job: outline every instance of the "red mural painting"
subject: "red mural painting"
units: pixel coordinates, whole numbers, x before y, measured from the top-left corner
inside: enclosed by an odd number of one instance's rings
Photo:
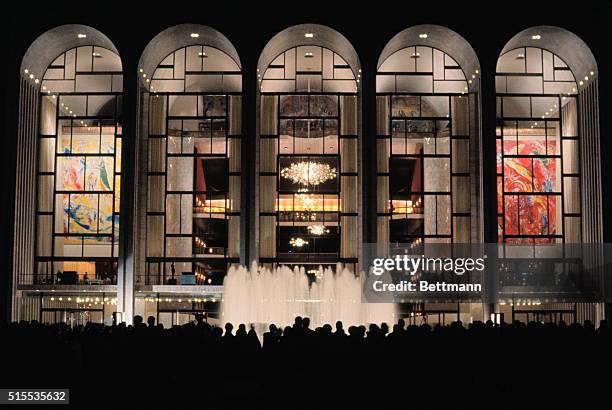
[[[497,172],[501,174],[503,166],[503,181],[501,176],[497,179],[498,202],[498,213],[503,213],[504,217],[498,219],[500,239],[505,235],[525,235],[536,236],[556,234],[556,222],[557,195],[543,195],[538,193],[547,193],[558,192],[556,171],[557,159],[552,157],[535,157],[535,155],[545,155],[547,148],[549,153],[555,153],[556,143],[550,141],[546,144],[536,141],[503,141],[504,155],[502,159],[501,150],[502,144],[501,140],[497,140]],[[505,155],[517,155],[521,157],[505,157]],[[523,195],[512,195],[513,192],[519,193]],[[536,242],[548,241],[544,239]],[[505,225],[503,230],[501,223]]]

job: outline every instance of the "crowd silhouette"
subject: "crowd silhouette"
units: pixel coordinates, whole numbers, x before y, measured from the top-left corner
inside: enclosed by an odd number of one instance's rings
[[[308,318],[297,317],[293,325],[281,328],[272,323],[260,339],[252,326],[227,324],[222,328],[208,324],[200,314],[194,322],[166,329],[149,316],[145,324],[142,317],[136,317],[133,326],[122,324],[107,326],[95,324],[71,328],[64,324],[45,325],[34,321],[0,325],[0,335],[5,355],[2,388],[70,388],[71,407],[93,409],[186,409],[343,409],[586,409],[611,408],[608,392],[612,378],[612,348],[610,328],[603,320],[597,327],[588,321],[583,324],[505,323],[475,322],[465,326],[459,321],[446,326],[408,325],[401,319],[389,329],[388,324],[344,327],[341,322],[312,329]]]

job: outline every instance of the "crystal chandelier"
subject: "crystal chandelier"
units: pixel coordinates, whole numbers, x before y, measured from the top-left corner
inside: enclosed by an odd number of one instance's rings
[[[308,241],[307,241],[302,238],[298,237],[299,238],[291,238],[290,243],[291,246],[300,248],[304,246],[304,245],[308,245]]]
[[[309,225],[307,228],[311,235],[321,236],[327,233],[329,233],[329,229],[325,227],[326,226],[319,224],[315,224],[317,225]]]
[[[315,186],[323,183],[336,177],[336,169],[331,167],[330,165],[313,161],[301,161],[296,163],[291,163],[289,167],[283,168],[281,171],[281,176],[290,180],[295,183],[302,185],[310,185]]]
[[[299,201],[303,209],[303,210],[308,211],[313,210],[316,206],[318,202],[318,200],[311,194],[297,194],[296,197]]]

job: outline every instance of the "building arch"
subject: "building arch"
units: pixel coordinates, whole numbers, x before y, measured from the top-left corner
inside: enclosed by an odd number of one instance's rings
[[[376,79],[377,103],[377,243],[384,248],[391,243],[415,245],[423,243],[463,243],[476,242],[482,238],[481,147],[479,119],[480,69],[478,58],[469,43],[457,33],[445,27],[434,25],[418,25],[404,30],[394,36],[383,49],[379,58]]]
[[[236,49],[224,35],[213,28],[197,24],[180,24],[166,29],[153,38],[145,48],[139,62],[139,109],[141,121],[138,152],[143,165],[138,167],[137,202],[137,221],[144,228],[137,233],[134,287],[136,291],[145,294],[153,289],[174,301],[183,299],[170,297],[196,293],[220,301],[222,283],[230,264],[240,263],[241,232],[242,124],[242,65]],[[166,321],[165,314],[175,308],[170,305],[155,307],[148,297],[137,297],[136,311],[156,309],[160,321]],[[204,312],[204,302],[199,302],[191,308]]]
[[[274,36],[266,45],[261,53],[257,66],[258,102],[257,174],[255,179],[257,211],[254,230],[258,247],[254,252],[262,264],[271,267],[281,264],[305,266],[314,272],[319,265],[334,267],[339,262],[346,264],[356,273],[361,247],[361,226],[359,222],[362,206],[360,190],[361,178],[360,64],[356,51],[345,37],[331,28],[316,24],[302,24],[287,28]]]
[[[522,278],[506,277],[501,280],[497,298],[506,303],[501,309],[513,314],[525,314],[525,308],[518,310],[510,303],[516,295],[511,293],[518,281],[537,286],[537,291],[547,295],[546,303],[533,309],[555,310],[574,309],[578,321],[597,317],[602,313],[598,303],[564,303],[572,293],[580,300],[582,295],[596,291],[603,278],[601,248],[591,245],[588,252],[578,252],[571,262],[568,257],[572,250],[585,248],[583,244],[600,244],[603,240],[598,87],[598,68],[592,52],[578,36],[562,28],[550,26],[538,26],[526,29],[512,37],[501,51],[496,68],[497,124],[496,129],[496,155],[498,242],[523,245],[509,257],[512,247],[506,247],[509,266],[527,266],[520,263],[542,256],[564,258],[557,268],[540,271],[545,261],[522,269]],[[566,292],[553,284],[577,271],[576,289]]]
[[[18,159],[13,269],[13,318],[57,321],[59,313],[65,321],[80,320],[71,313],[79,308],[100,322],[111,315],[116,289],[119,252],[121,167],[123,74],[122,63],[115,46],[104,34],[89,26],[72,24],[53,28],[39,36],[26,51],[21,64],[20,105],[17,150]],[[82,307],[69,293],[78,292],[83,285],[93,286],[93,291],[102,302],[99,308]],[[67,298],[40,297],[44,291],[55,291],[59,285],[67,293]]]

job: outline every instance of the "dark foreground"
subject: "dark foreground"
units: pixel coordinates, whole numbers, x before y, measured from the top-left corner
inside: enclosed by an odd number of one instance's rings
[[[389,329],[385,326],[357,327],[344,330],[327,325],[312,331],[307,321],[298,318],[294,326],[265,333],[262,347],[255,333],[242,326],[231,333],[201,322],[169,329],[141,324],[131,327],[90,325],[72,330],[63,325],[43,325],[36,323],[14,323],[0,327],[0,339],[4,355],[1,388],[71,388],[71,408],[95,409],[364,409],[612,409],[612,339],[610,329],[603,322],[597,329],[589,323],[582,325],[519,323],[500,325],[475,323],[465,328],[459,323],[444,327],[414,326],[404,327],[403,321]]]

